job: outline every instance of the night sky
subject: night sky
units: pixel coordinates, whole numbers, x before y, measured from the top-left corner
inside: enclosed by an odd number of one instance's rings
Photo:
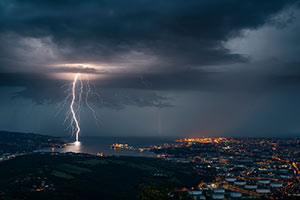
[[[94,122],[92,113],[83,104],[80,118],[81,136],[242,136],[291,137],[300,136],[300,1],[290,0],[109,0],[0,0],[0,130],[27,132],[61,136],[68,136],[69,132],[64,120],[69,105],[60,110],[59,107],[66,96],[64,85],[70,83],[75,73],[81,73],[89,77],[93,90],[99,94],[101,98],[91,95],[90,102],[98,114],[101,122],[99,126]]]

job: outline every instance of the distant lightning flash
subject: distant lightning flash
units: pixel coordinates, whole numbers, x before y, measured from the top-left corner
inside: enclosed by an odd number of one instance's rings
[[[75,141],[78,142],[79,140],[79,136],[80,128],[79,123],[77,119],[76,114],[74,110],[74,104],[76,97],[76,85],[78,78],[80,75],[80,73],[76,73],[78,74],[75,74],[72,86],[72,100],[70,105],[70,109],[72,114],[72,118],[73,118],[71,122],[71,127],[73,123],[74,120],[76,126]]]

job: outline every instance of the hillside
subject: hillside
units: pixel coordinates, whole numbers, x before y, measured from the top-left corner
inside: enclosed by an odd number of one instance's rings
[[[4,153],[30,152],[44,147],[49,147],[56,146],[54,147],[62,146],[66,142],[64,139],[57,137],[43,135],[31,133],[20,133],[14,132],[0,131],[0,155]]]
[[[135,199],[139,191],[140,185],[151,182],[165,187],[178,188],[195,186],[201,182],[204,178],[207,180],[213,177],[201,177],[194,172],[192,168],[188,165],[170,162],[152,158],[130,157],[99,157],[83,154],[45,154],[30,154],[0,163],[0,178],[0,199],[55,199],[59,200],[70,199],[74,200],[78,199],[103,199],[118,200],[116,199],[130,200]]]

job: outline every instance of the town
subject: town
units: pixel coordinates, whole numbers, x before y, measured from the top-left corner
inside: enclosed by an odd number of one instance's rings
[[[157,158],[167,160],[171,162],[182,163],[192,166],[199,174],[209,174],[215,178],[213,182],[202,181],[197,187],[189,188],[182,188],[197,199],[203,199],[210,198],[214,199],[237,198],[258,198],[262,197],[272,199],[278,199],[295,198],[300,197],[300,172],[298,167],[299,163],[300,144],[300,140],[296,139],[249,138],[220,138],[204,137],[202,138],[190,138],[180,139],[173,143],[142,148],[135,148],[127,144],[119,144],[117,148],[122,148],[141,151],[151,151],[156,153]]]
[[[4,190],[0,190],[0,197],[9,197],[12,190],[16,194],[16,188],[22,188],[20,195],[38,196],[42,198],[50,192],[54,194],[63,192],[70,195],[80,181],[90,181],[89,186],[92,190],[91,195],[98,195],[99,186],[116,182],[122,182],[139,187],[137,183],[147,184],[151,183],[158,184],[154,187],[155,193],[167,192],[168,199],[176,199],[175,196],[179,194],[181,200],[190,198],[195,200],[202,199],[298,199],[300,195],[300,176],[299,165],[300,139],[260,138],[241,138],[207,137],[175,139],[171,142],[144,147],[120,143],[115,143],[107,147],[114,151],[133,151],[154,153],[155,158],[132,157],[106,155],[101,152],[94,155],[85,153],[63,152],[56,151],[68,145],[64,139],[33,134],[2,132],[2,139],[10,146],[3,146],[0,155],[1,167],[1,175],[4,179],[0,183]],[[131,194],[127,193],[129,199],[139,194],[138,190],[132,190]],[[124,198],[126,196],[115,196],[110,192],[106,194],[112,199]],[[121,174],[117,172],[121,168],[129,174]],[[72,187],[65,188],[64,184],[67,180]],[[52,151],[40,151],[47,146]],[[136,177],[136,180],[129,180],[127,176]],[[19,142],[9,142],[11,137]],[[107,173],[115,169],[114,175]],[[93,177],[99,177],[96,182]],[[103,182],[104,178],[108,180]]]

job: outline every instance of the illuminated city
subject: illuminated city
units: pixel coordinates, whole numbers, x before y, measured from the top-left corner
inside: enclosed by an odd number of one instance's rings
[[[166,160],[170,162],[183,163],[190,166],[200,174],[210,173],[215,179],[209,182],[203,181],[197,186],[190,188],[186,187],[182,189],[187,191],[197,198],[213,198],[218,196],[222,199],[229,197],[252,198],[256,198],[263,197],[271,199],[279,199],[296,198],[300,196],[300,183],[298,166],[300,149],[300,140],[296,139],[247,138],[217,138],[206,137],[202,138],[192,138],[178,139],[174,143],[142,148],[136,148],[127,144],[113,144],[111,148],[118,149],[124,149],[136,151],[148,151],[155,152],[157,157]]]

